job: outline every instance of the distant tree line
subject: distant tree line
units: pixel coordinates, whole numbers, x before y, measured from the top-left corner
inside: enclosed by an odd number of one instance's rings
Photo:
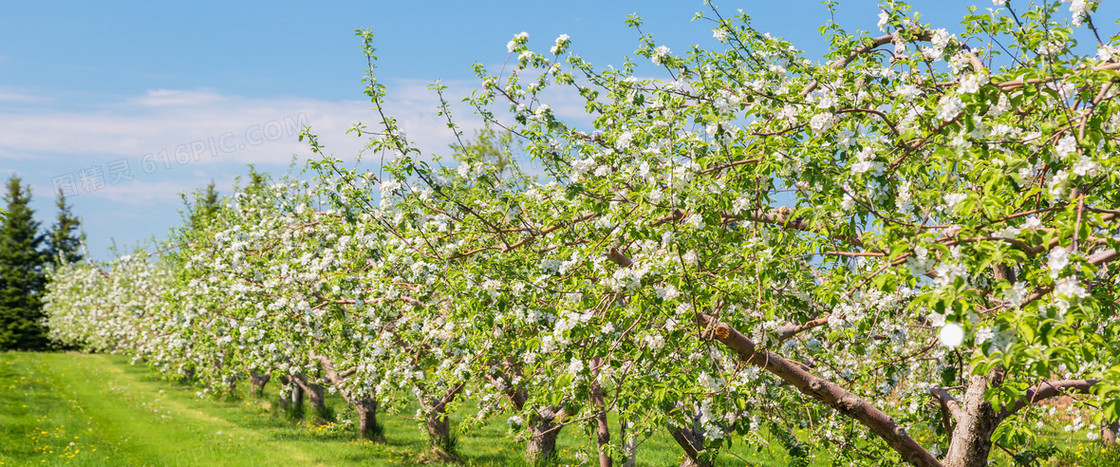
[[[46,230],[41,230],[39,222],[34,219],[34,212],[30,206],[31,196],[30,185],[24,185],[18,175],[9,177],[3,200],[5,205],[0,211],[0,350],[42,350],[48,348],[49,342],[44,324],[41,298],[48,278],[48,270],[56,265],[77,262],[83,258],[80,250],[81,238],[79,221],[72,213],[64,195],[59,191],[56,204],[58,211],[55,223]]]

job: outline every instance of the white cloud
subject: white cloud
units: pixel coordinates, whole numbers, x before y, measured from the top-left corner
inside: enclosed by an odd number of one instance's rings
[[[208,179],[191,178],[186,180],[145,181],[139,180],[128,183],[107,186],[103,189],[92,192],[89,195],[115,203],[138,206],[146,206],[161,205],[170,208],[177,208],[180,204],[180,193],[190,193],[209,182]]]
[[[332,101],[296,97],[260,98],[228,95],[211,89],[181,90],[159,89],[87,107],[65,107],[66,97],[44,98],[0,86],[0,103],[7,99],[14,105],[0,110],[0,160],[33,185],[46,213],[56,188],[72,186],[67,193],[84,219],[83,224],[96,256],[106,250],[109,236],[124,244],[162,235],[179,220],[180,193],[192,192],[215,178],[221,192],[228,194],[234,175],[246,173],[245,165],[250,163],[265,171],[284,172],[294,156],[304,160],[313,156],[306,142],[297,141],[303,125],[309,125],[329,154],[350,162],[366,146],[367,138],[345,133],[355,122],[363,122],[370,132],[380,132],[380,117],[368,100]],[[421,80],[387,81],[386,114],[396,118],[410,140],[428,157],[450,154],[454,138],[445,117],[437,115],[439,97]],[[483,125],[472,107],[461,102],[477,86],[474,81],[442,82],[455,119],[466,139]],[[582,123],[589,118],[583,114],[583,101],[578,95],[549,90],[544,98],[559,118]],[[506,104],[498,102],[493,110],[501,117]],[[375,164],[378,154],[364,154],[363,159]]]
[[[22,89],[10,87],[0,86],[0,103],[25,104],[42,104],[52,102],[52,98],[33,94]],[[4,60],[4,56],[0,56],[0,61]]]
[[[344,133],[354,121],[362,121],[375,132],[380,119],[370,103],[359,101],[330,101],[302,98],[252,98],[226,95],[210,90],[151,90],[140,96],[130,97],[86,111],[44,110],[40,111],[0,112],[0,154],[52,154],[52,164],[56,164],[60,155],[85,156],[96,154],[140,159],[147,155],[159,157],[163,154],[192,163],[224,162],[249,163],[287,163],[294,154],[309,158],[311,154],[306,143],[297,141],[302,125],[310,125],[330,152],[345,159],[353,156],[364,146],[365,140]],[[453,137],[441,117],[436,116],[438,98],[417,81],[396,86],[386,105],[388,113],[397,118],[410,139],[425,152],[445,152]],[[455,115],[468,130],[479,126],[471,112],[459,108]],[[454,103],[467,92],[452,93]]]

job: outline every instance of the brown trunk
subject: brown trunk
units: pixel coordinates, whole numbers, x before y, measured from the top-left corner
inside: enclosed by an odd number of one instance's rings
[[[996,370],[987,375],[974,375],[969,378],[961,409],[960,416],[953,431],[946,455],[943,462],[946,467],[982,467],[987,465],[992,444],[991,437],[999,421],[996,411],[984,398],[984,394],[992,379],[997,377]]]
[[[608,451],[610,440],[609,426],[607,422],[607,414],[605,408],[604,394],[601,387],[597,381],[593,381],[591,385],[591,401],[596,410],[595,418],[597,425],[596,436],[599,458],[599,463],[600,467],[611,467],[613,463]],[[592,360],[591,367],[596,375],[598,369],[601,365],[601,360],[597,357]]]
[[[684,450],[685,456],[680,467],[710,467],[714,465],[700,454],[705,449],[703,435],[692,429],[683,428],[674,426],[669,429],[670,433],[679,446]]]
[[[384,439],[381,426],[377,422],[376,414],[378,406],[376,399],[372,398],[364,398],[357,401],[354,406],[359,416],[359,424],[358,433],[361,438],[381,443]]]
[[[1117,444],[1117,432],[1120,431],[1120,422],[1113,422],[1106,425],[1102,425],[1101,432],[1101,439],[1104,444],[1109,446]]]
[[[555,458],[556,442],[561,425],[555,423],[558,413],[554,409],[546,407],[538,410],[536,415],[530,422],[529,428],[530,436],[526,448],[526,457],[530,464],[536,465],[545,464]]]
[[[555,407],[541,407],[535,411],[528,421],[527,426],[530,436],[526,446],[526,459],[530,465],[549,465],[556,455],[555,449],[558,434],[563,425],[558,423],[565,415],[563,409]],[[509,378],[489,376],[490,380],[496,385],[505,385],[505,394],[516,411],[520,412],[524,410],[528,397],[524,390],[520,389],[509,383]],[[513,372],[519,372],[518,368],[512,359],[506,359],[506,366]]]
[[[427,433],[432,444],[442,447],[446,447],[451,439],[450,428],[450,418],[443,412],[441,407],[441,410],[431,412],[426,419],[426,425]]]
[[[427,449],[421,456],[421,462],[447,462],[456,463],[460,461],[455,451],[455,442],[450,430],[450,419],[445,410],[445,404],[437,403],[428,414],[425,421],[425,426],[429,445]]]
[[[456,463],[461,462],[456,452],[455,446],[456,442],[450,430],[450,418],[447,412],[447,404],[451,402],[463,388],[465,384],[460,384],[447,393],[442,399],[434,400],[427,400],[421,397],[420,402],[426,413],[425,426],[429,445],[426,451],[420,457],[421,462],[449,462]]]
[[[269,381],[271,376],[267,373],[263,374],[256,371],[252,371],[249,378],[250,384],[250,397],[259,398],[263,396],[265,386]]]
[[[324,389],[321,385],[307,382],[306,377],[302,376],[297,376],[293,378],[301,389],[311,407],[313,419],[312,421],[317,424],[325,424],[329,418],[325,402]]]

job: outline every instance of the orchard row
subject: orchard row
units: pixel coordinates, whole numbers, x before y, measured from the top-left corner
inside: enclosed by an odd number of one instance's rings
[[[640,35],[639,62],[601,71],[571,52],[573,40],[564,34],[537,52],[523,32],[508,43],[509,65],[496,74],[478,65],[480,87],[466,100],[488,127],[474,136],[463,134],[439,85],[440,112],[458,141],[444,159],[419,151],[383,107],[387,90],[377,79],[372,34],[358,31],[370,64],[366,87],[378,124],[353,126],[377,165],[330,155],[310,130],[302,136],[318,155],[305,180],[252,177],[229,198],[200,203],[159,252],[139,252],[104,265],[74,264],[55,271],[46,305],[53,338],[92,350],[127,353],[172,377],[188,376],[219,393],[244,380],[259,386],[276,379],[317,401],[325,390],[340,393],[362,416],[361,435],[377,438],[376,410],[420,406],[415,416],[436,454],[453,456],[449,411],[470,409],[467,425],[503,418],[534,461],[553,457],[557,433],[571,425],[595,434],[592,453],[604,465],[632,458],[642,438],[669,431],[693,465],[707,465],[731,443],[762,447],[776,440],[794,456],[829,456],[841,463],[909,462],[915,465],[985,465],[994,444],[1024,455],[1038,446],[1039,401],[1076,393],[1078,416],[1068,428],[1094,435],[1120,418],[1117,304],[1118,131],[1117,38],[1093,27],[1094,3],[1001,6],[966,17],[959,35],[921,24],[906,4],[886,2],[876,36],[824,26],[832,50],[824,63],[808,60],[790,43],[752,29],[746,14],[726,19],[715,8],[703,15],[721,46],[675,54],[629,20]]]

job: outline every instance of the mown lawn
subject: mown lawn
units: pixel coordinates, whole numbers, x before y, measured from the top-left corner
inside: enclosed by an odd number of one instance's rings
[[[194,387],[173,384],[156,378],[144,367],[129,365],[125,357],[83,353],[8,353],[0,353],[0,465],[119,465],[142,466],[247,465],[414,465],[425,443],[416,423],[402,415],[379,414],[387,440],[383,445],[360,441],[341,423],[315,427],[293,422],[274,409],[277,385],[270,382],[264,398],[225,402],[198,399]],[[523,465],[523,446],[508,438],[506,426],[499,420],[458,435],[458,448],[467,465]],[[641,445],[638,465],[678,465],[681,453],[667,436],[650,439]],[[561,464],[581,464],[575,450],[592,442],[590,436],[577,427],[566,427],[558,443]],[[727,465],[784,465],[787,461],[783,451],[749,457],[726,454]],[[341,400],[328,400],[339,419],[350,416]]]
[[[402,415],[378,414],[388,442],[381,444],[359,441],[345,423],[315,426],[293,422],[276,409],[276,382],[268,384],[264,398],[223,402],[198,398],[195,387],[174,384],[155,378],[145,367],[130,365],[124,357],[75,353],[0,353],[0,465],[178,466],[215,465],[415,465],[425,442],[415,422]],[[504,422],[496,421],[458,435],[458,449],[467,465],[523,465],[523,445],[510,440]],[[681,460],[680,450],[667,435],[653,437],[641,444],[637,464],[641,466],[676,466]],[[575,452],[591,443],[591,435],[576,426],[564,429],[558,444],[561,465],[595,464],[594,459],[581,459]],[[788,465],[789,459],[776,441],[769,452],[726,452],[721,455],[720,465]],[[1091,463],[1092,447],[1072,440],[1067,459]],[[341,401],[333,398],[328,401],[340,420],[353,416]],[[992,457],[1001,465],[1009,464],[1007,456],[999,453]],[[819,459],[814,464],[829,465]]]

